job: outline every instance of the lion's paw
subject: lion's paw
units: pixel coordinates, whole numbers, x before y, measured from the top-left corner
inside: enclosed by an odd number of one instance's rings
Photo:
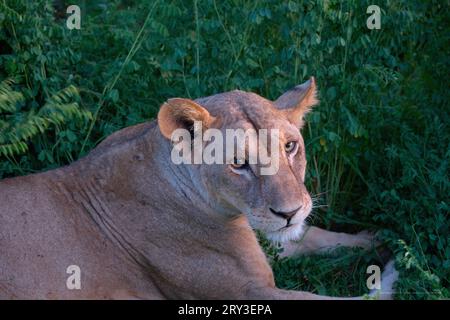
[[[365,230],[360,232],[355,235],[356,239],[356,246],[361,247],[365,249],[372,249],[373,247],[377,247],[382,244],[381,243],[377,238],[376,233]]]
[[[369,293],[369,297],[381,300],[392,300],[394,292],[394,286],[398,278],[399,273],[395,268],[394,260],[390,260],[385,266],[382,274],[381,275],[381,284],[380,289],[374,289]]]

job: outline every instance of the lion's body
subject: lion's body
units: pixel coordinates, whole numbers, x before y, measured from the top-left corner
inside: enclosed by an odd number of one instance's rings
[[[125,129],[107,140],[88,156],[69,166],[43,173],[0,181],[0,202],[2,206],[0,213],[0,298],[133,298],[245,298],[249,283],[263,281],[273,286],[272,274],[253,233],[243,217],[226,223],[207,218],[209,212],[202,212],[202,206],[193,207],[192,203],[177,194],[167,181],[172,179],[165,163],[158,164],[154,159],[162,155],[158,139],[147,139],[158,134],[155,124],[145,124]],[[66,268],[71,265],[78,265],[81,270],[81,290],[68,290]],[[155,172],[151,180],[140,181],[142,165]],[[222,275],[228,281],[219,282],[216,275]],[[129,181],[139,181],[139,187],[134,187]],[[147,167],[150,162],[156,165],[151,168]],[[152,190],[142,194],[142,189]],[[241,257],[247,257],[244,264]]]
[[[231,92],[212,99],[197,100],[209,108],[216,120],[213,124],[222,126],[248,121],[253,125],[265,122],[272,126],[290,127],[291,135],[298,138],[300,146],[295,159],[283,156],[278,175],[266,178],[253,174],[240,175],[241,171],[224,165],[207,167],[203,164],[198,166],[176,165],[171,160],[172,144],[163,133],[179,122],[174,120],[167,106],[162,108],[158,120],[124,129],[113,134],[85,157],[68,166],[42,173],[0,181],[0,299],[83,299],[135,298],[158,299],[174,298],[245,299],[322,298],[310,293],[280,290],[275,287],[272,271],[249,223],[249,217],[262,227],[277,233],[278,228],[288,234],[296,234],[309,211],[311,200],[303,184],[305,164],[304,147],[297,128],[287,122],[271,103],[260,97],[242,92]],[[338,234],[316,229],[306,247],[312,251],[337,244],[371,246],[367,237]],[[288,221],[267,211],[268,205],[285,208],[299,202],[298,214]],[[67,268],[74,265],[81,269],[81,289],[69,289]],[[189,114],[208,116],[208,112],[194,103],[178,98],[178,108],[191,108]],[[291,255],[297,253],[297,245],[290,243],[286,246]],[[255,109],[259,103],[268,110]]]

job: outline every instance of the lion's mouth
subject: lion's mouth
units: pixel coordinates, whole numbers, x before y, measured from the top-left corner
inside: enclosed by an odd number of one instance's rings
[[[290,228],[296,225],[296,223],[291,223],[290,219],[289,219],[286,224],[286,225],[279,229],[278,231],[282,231]]]

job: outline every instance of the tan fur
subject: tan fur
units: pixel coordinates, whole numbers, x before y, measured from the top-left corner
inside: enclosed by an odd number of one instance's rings
[[[250,225],[278,239],[299,238],[303,221],[311,210],[311,200],[303,182],[306,164],[303,141],[296,125],[298,119],[289,119],[283,108],[255,94],[238,91],[234,91],[189,102],[185,99],[169,100],[163,107],[158,119],[161,127],[155,122],[142,124],[124,129],[110,136],[87,156],[68,166],[42,173],[0,181],[0,299],[7,299],[118,299],[128,298],[151,299],[202,298],[211,299],[309,299],[326,298],[309,293],[276,289],[271,269]],[[295,138],[299,143],[299,150],[292,160],[282,153],[280,171],[274,176],[253,176],[250,180],[232,172],[228,165],[175,165],[170,160],[171,144],[167,136],[180,124],[176,121],[180,116],[201,119],[210,119],[208,125],[223,130],[227,128],[281,128],[282,143]],[[81,290],[69,290],[66,286],[68,265],[78,265],[81,269]],[[283,231],[278,230],[286,225],[286,221],[269,212],[269,206],[281,210],[289,210],[302,205],[293,219],[294,225]],[[296,254],[301,251],[301,245],[287,241],[287,253]],[[350,242],[342,244],[370,246],[371,240]],[[308,108],[300,100],[304,98],[303,92],[293,107]],[[317,238],[328,232],[321,230],[311,243],[317,242]],[[329,232],[331,242],[338,243],[333,234]],[[295,95],[289,94],[289,100],[295,99]]]

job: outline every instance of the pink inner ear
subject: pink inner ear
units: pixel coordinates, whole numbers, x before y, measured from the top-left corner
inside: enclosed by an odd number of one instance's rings
[[[166,138],[170,139],[173,131],[179,128],[184,128],[188,129],[195,121],[201,121],[206,129],[214,119],[207,110],[195,102],[189,99],[177,98],[172,98],[162,105],[158,114],[158,122],[161,132]]]

